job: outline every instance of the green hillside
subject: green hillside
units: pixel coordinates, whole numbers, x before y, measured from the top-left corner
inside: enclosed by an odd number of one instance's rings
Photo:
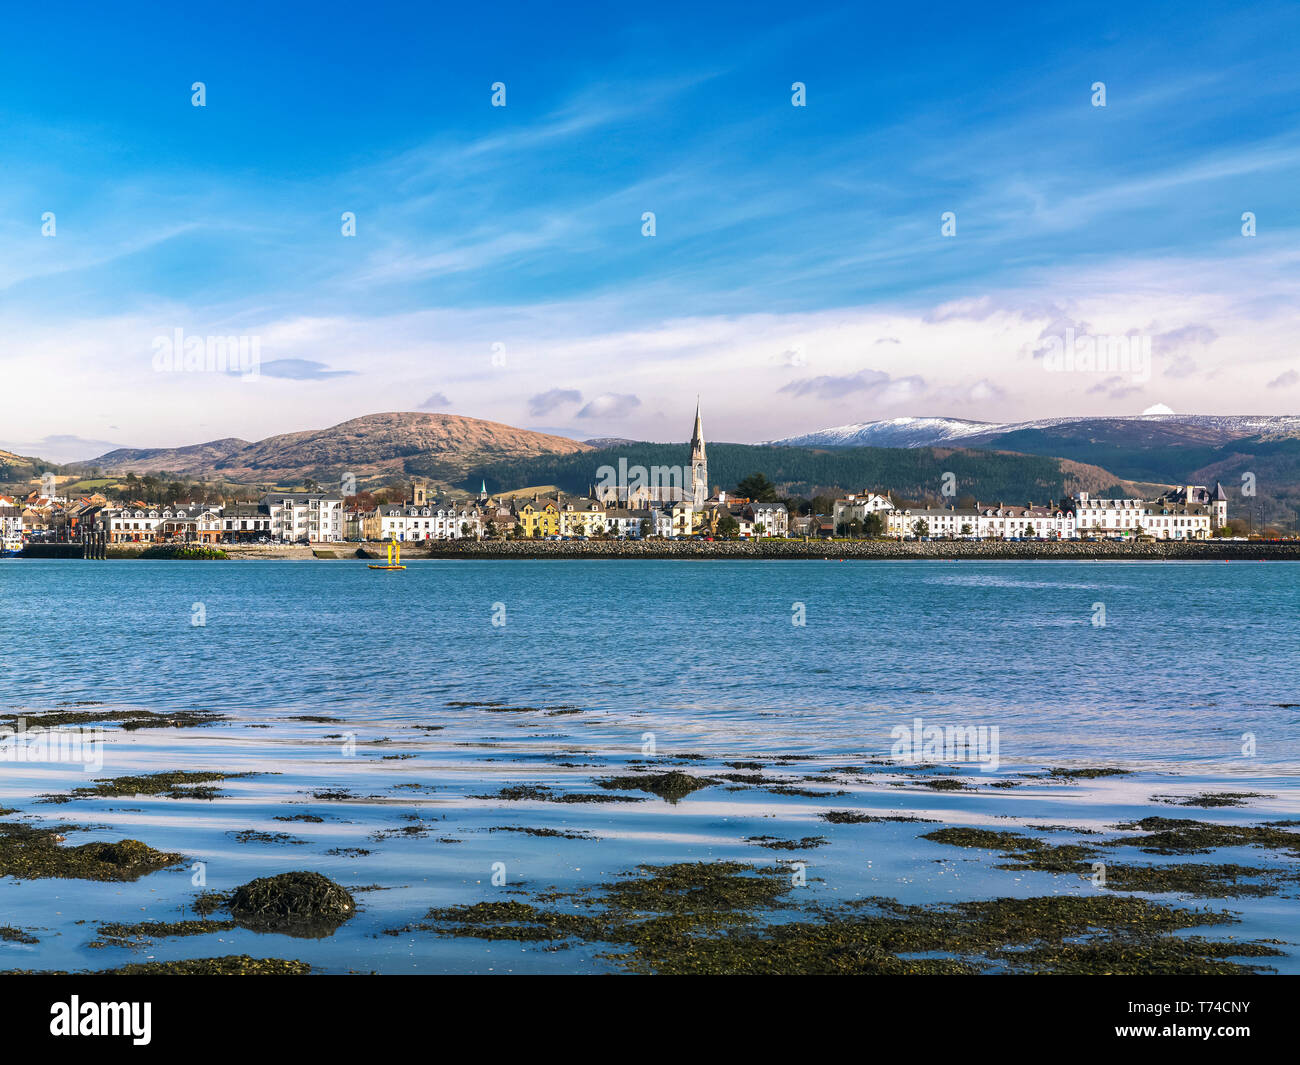
[[[1104,470],[1073,466],[1064,471],[1061,460],[1050,457],[959,449],[927,448],[899,449],[873,448],[828,449],[719,443],[708,445],[710,486],[729,490],[750,473],[763,472],[783,494],[807,497],[833,492],[883,488],[909,499],[939,499],[945,473],[955,474],[957,496],[971,495],[983,501],[1048,501],[1081,487],[1097,493],[1115,487],[1117,479]],[[530,484],[556,484],[567,493],[582,494],[598,481],[598,468],[625,460],[629,466],[682,465],[689,455],[689,445],[638,443],[569,455],[544,455],[524,460],[487,464],[474,468],[460,485],[473,492],[484,480],[492,493]]]
[[[1039,455],[1057,455],[1103,467],[1126,480],[1178,483],[1210,484],[1220,480],[1230,497],[1232,510],[1244,505],[1263,506],[1270,518],[1291,524],[1300,505],[1300,440],[1293,437],[1243,437],[1215,445],[1165,446],[1156,447],[1086,436],[1030,429],[1001,435],[993,440],[994,446]],[[1242,497],[1243,478],[1247,474],[1253,475],[1254,497]]]

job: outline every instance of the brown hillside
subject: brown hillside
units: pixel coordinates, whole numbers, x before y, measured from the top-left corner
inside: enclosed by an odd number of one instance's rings
[[[321,481],[349,471],[361,480],[383,476],[425,473],[441,477],[453,476],[478,463],[531,457],[549,453],[566,454],[590,450],[590,446],[567,438],[524,430],[505,424],[446,414],[415,412],[392,412],[362,416],[324,429],[279,434],[251,444],[232,439],[174,449],[153,449],[145,455],[137,451],[115,451],[88,463],[106,470],[143,469],[166,470],[182,475],[255,483],[297,483],[308,477]]]

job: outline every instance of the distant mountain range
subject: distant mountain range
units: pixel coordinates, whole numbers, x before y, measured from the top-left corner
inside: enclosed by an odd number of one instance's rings
[[[944,472],[956,472],[959,492],[987,500],[1044,500],[1074,490],[1150,493],[1165,485],[1222,481],[1240,514],[1242,504],[1266,505],[1270,513],[1287,521],[1300,505],[1300,416],[1161,415],[1102,418],[1048,418],[1006,424],[937,417],[898,418],[840,426],[759,445],[709,443],[710,481],[727,489],[752,472],[763,471],[785,492],[806,495],[879,487],[914,499],[931,495]],[[328,428],[276,435],[259,441],[225,438],[177,448],[114,450],[86,462],[59,467],[26,456],[0,454],[0,481],[19,486],[40,469],[120,475],[130,472],[251,485],[337,484],[343,473],[354,474],[362,488],[420,477],[454,488],[476,490],[482,480],[495,492],[533,485],[556,485],[576,494],[594,483],[598,466],[625,458],[630,465],[682,464],[685,444],[654,444],[610,437],[582,441],[473,418],[433,413],[395,412],[363,416]],[[1243,474],[1254,480],[1257,496],[1243,495]]]
[[[1052,418],[1001,424],[942,418],[900,418],[841,426],[773,442],[779,446],[840,449],[867,446],[902,448],[953,446],[1051,456],[1106,469],[1119,479],[1137,483],[1210,484],[1220,480],[1235,501],[1267,505],[1271,514],[1281,510],[1292,521],[1300,507],[1300,416],[1161,415],[1107,418]],[[1255,490],[1254,496],[1240,494],[1247,484]]]
[[[597,479],[598,467],[625,459],[629,465],[678,466],[684,462],[686,444],[659,444],[607,437],[584,442],[471,418],[435,413],[384,413],[357,418],[326,429],[276,435],[260,441],[225,438],[177,448],[141,449],[120,448],[63,469],[122,476],[129,472],[246,485],[300,485],[310,480],[322,485],[337,485],[343,473],[352,473],[363,488],[422,477],[459,490],[476,490],[483,481],[494,493],[532,485],[555,485],[572,494],[585,493]],[[945,471],[955,473],[961,486],[989,499],[1046,500],[1082,488],[1096,492],[1127,487],[1108,470],[1050,456],[1001,454],[954,448],[826,448],[710,443],[710,485],[728,490],[750,473],[765,472],[782,492],[810,496],[881,485],[909,498],[935,497]]]
[[[1300,437],[1300,416],[1238,416],[1157,414],[1126,417],[1061,417],[1009,423],[993,423],[937,417],[904,417],[843,425],[770,442],[782,446],[845,447],[913,447],[952,444],[960,446],[1000,445],[1004,438],[1039,433],[1049,439],[1076,439],[1082,437],[1109,444],[1182,446],[1219,443],[1249,437]]]
[[[470,466],[488,462],[523,459],[546,453],[566,454],[590,450],[589,445],[574,440],[477,419],[438,413],[395,412],[362,416],[328,428],[275,435],[256,442],[227,438],[179,448],[114,450],[76,466],[115,474],[161,472],[191,478],[219,479],[236,483],[297,483],[308,477],[323,484],[336,482],[344,473],[352,473],[361,483],[419,475],[446,481],[459,480]]]

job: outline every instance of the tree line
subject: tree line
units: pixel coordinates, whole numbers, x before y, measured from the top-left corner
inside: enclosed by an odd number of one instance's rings
[[[757,497],[739,488],[755,471],[760,471],[780,497],[805,501],[819,513],[830,512],[827,502],[850,491],[889,490],[897,499],[916,504],[954,502],[943,494],[946,474],[951,474],[959,498],[997,503],[1049,502],[1068,493],[1061,460],[1049,457],[962,449],[928,448],[902,449],[872,448],[825,449],[718,443],[708,445],[710,488],[734,486],[739,494]],[[585,495],[596,482],[600,466],[617,467],[621,458],[630,466],[682,466],[689,455],[689,445],[636,443],[566,455],[548,454],[530,458],[482,464],[470,470],[461,483],[469,491],[485,480],[490,493],[551,483],[570,495]]]

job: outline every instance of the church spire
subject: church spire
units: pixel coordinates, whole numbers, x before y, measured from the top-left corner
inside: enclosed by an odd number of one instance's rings
[[[702,428],[700,400],[697,394],[697,404],[692,439],[692,462],[698,461],[705,462],[705,445]]]
[[[691,499],[695,506],[703,506],[708,496],[708,482],[706,452],[702,424],[699,398],[697,394],[697,407],[691,445],[691,484]]]

